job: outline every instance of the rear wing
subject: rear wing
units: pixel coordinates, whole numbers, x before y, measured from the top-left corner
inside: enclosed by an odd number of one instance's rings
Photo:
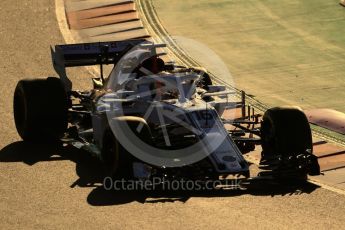
[[[75,44],[61,45],[55,45],[55,50],[51,49],[53,62],[55,66],[56,65],[66,67],[87,66],[91,65],[110,64],[115,64],[129,51],[137,46],[154,46],[153,43],[146,40],[141,39],[139,40],[133,40],[110,42],[88,43]],[[152,49],[153,51],[156,49]]]
[[[152,55],[157,55],[156,48],[163,47],[167,46],[165,44],[161,45],[159,44],[157,45],[152,42],[148,41],[144,39],[135,39],[131,40],[119,41],[108,42],[86,43],[75,44],[61,45],[56,45],[54,50],[51,46],[51,52],[54,69],[66,85],[66,89],[70,91],[71,83],[66,74],[66,67],[88,66],[93,65],[114,64],[121,60],[122,57],[130,51],[136,48],[141,49],[146,49],[154,54]]]

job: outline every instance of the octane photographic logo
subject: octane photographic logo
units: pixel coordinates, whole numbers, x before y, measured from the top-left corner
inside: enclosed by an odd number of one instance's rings
[[[164,191],[198,191],[213,190],[221,187],[228,190],[242,190],[246,189],[242,185],[242,180],[237,178],[230,180],[220,181],[222,180],[212,180],[208,181],[200,180],[187,180],[183,179],[177,180],[167,180],[164,178],[158,177],[154,177],[149,180],[127,180],[123,179],[119,180],[114,180],[107,176],[104,180],[104,189],[108,191],[114,190],[121,191],[136,191],[140,190],[149,191],[153,191],[157,189],[160,189]]]
[[[159,54],[162,49],[157,47],[157,53],[152,51],[147,43],[143,43],[136,46],[127,52],[115,66],[109,78],[107,87],[111,93],[106,94],[103,100],[107,105],[107,117],[112,131],[117,140],[126,150],[137,158],[149,164],[161,167],[179,167],[189,165],[199,161],[218,149],[228,135],[221,121],[212,106],[212,101],[207,103],[200,97],[208,91],[200,87],[207,73],[201,68],[192,69],[180,67],[178,62],[174,64],[177,66],[173,72],[161,67],[167,66]],[[233,85],[232,77],[223,61],[208,47],[191,39],[179,37],[172,38],[203,67],[228,83]],[[226,94],[223,98],[223,103],[218,103],[218,111],[228,108],[234,104],[224,103],[231,101]]]

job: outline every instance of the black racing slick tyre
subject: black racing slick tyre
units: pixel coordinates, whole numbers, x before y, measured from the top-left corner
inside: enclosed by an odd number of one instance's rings
[[[313,149],[312,134],[310,126],[306,116],[300,108],[296,107],[278,107],[267,110],[263,117],[263,121],[261,127],[262,155],[261,164],[266,165],[279,175],[280,178],[287,177],[285,178],[300,176],[300,178],[306,178],[306,174],[314,175],[318,175],[320,169],[316,158],[313,154]]]
[[[312,152],[313,147],[312,142],[312,135],[309,123],[303,111],[296,107],[278,107],[267,110],[263,117],[263,120],[261,128],[263,153],[269,155],[273,154],[286,155],[301,153],[305,152],[308,148]]]
[[[68,99],[67,94],[59,78],[48,77],[50,78],[44,79],[22,80],[18,82],[14,94],[14,103],[13,101],[14,117],[15,123],[18,133],[23,140],[33,142],[42,141],[57,142],[63,135],[67,128],[67,121]]]

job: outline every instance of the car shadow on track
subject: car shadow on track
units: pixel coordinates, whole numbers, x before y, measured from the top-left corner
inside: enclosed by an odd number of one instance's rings
[[[79,179],[69,186],[72,188],[76,186],[85,187],[96,187],[96,183],[102,182],[103,178],[103,170],[101,165],[99,161],[88,153],[84,151],[75,148],[71,146],[67,146],[37,143],[38,144],[29,143],[21,141],[19,142],[15,142],[7,146],[0,150],[0,162],[22,162],[30,166],[32,166],[39,162],[60,161],[73,161],[76,165],[76,173],[79,177]]]
[[[48,145],[36,144],[29,144],[25,142],[15,142],[7,146],[0,150],[0,162],[22,162],[26,164],[31,166],[39,162],[44,161],[49,161],[66,160],[61,157],[57,157],[53,158],[52,157],[56,148]]]
[[[305,194],[309,194],[316,190],[319,186],[309,183],[298,184],[294,185],[288,184],[278,184],[271,181],[259,181],[253,182],[243,190],[238,189],[218,190],[181,191],[165,190],[143,191],[106,190],[103,185],[103,172],[102,167],[98,160],[87,153],[70,146],[57,146],[37,144],[30,144],[23,142],[15,142],[3,148],[0,152],[0,162],[22,162],[28,165],[32,166],[36,163],[44,161],[53,161],[68,160],[76,163],[76,173],[79,178],[69,187],[73,188],[77,186],[92,189],[87,198],[87,202],[93,206],[105,206],[126,204],[131,202],[148,203],[180,202],[184,202],[193,197],[229,197],[245,195],[264,196],[287,196]]]
[[[257,182],[255,185],[244,190],[223,190],[219,189],[215,190],[185,191],[162,190],[148,191],[123,191],[107,190],[102,186],[95,188],[88,196],[87,200],[90,205],[99,206],[119,205],[132,202],[147,203],[183,202],[183,203],[194,197],[203,197],[207,198],[218,197],[229,197],[245,195],[262,196],[291,196],[305,194],[309,194],[316,190],[319,186],[307,182],[303,184],[291,186],[292,185],[279,185],[266,182]]]

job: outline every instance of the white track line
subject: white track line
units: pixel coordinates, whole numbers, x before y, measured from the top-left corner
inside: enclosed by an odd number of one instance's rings
[[[58,25],[64,39],[67,44],[72,43],[76,43],[75,39],[73,38],[72,34],[69,29],[67,21],[65,9],[64,0],[55,0],[55,9]]]
[[[329,185],[323,183],[319,181],[311,179],[308,179],[309,182],[319,186],[324,189],[326,189],[333,192],[340,194],[345,196],[345,191],[341,189],[336,188]]]

